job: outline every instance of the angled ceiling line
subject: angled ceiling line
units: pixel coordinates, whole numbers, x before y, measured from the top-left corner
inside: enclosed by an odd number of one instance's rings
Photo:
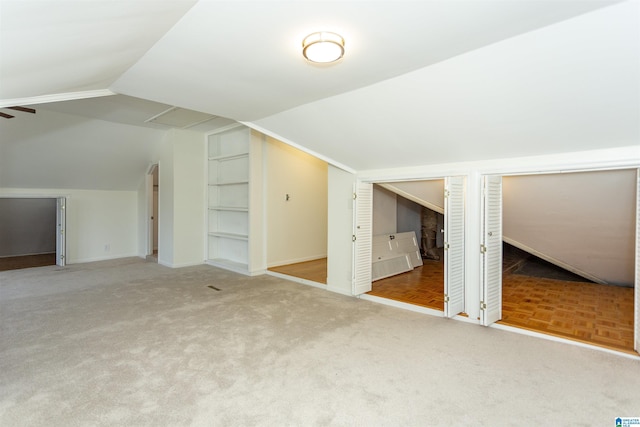
[[[116,93],[107,89],[99,89],[101,90],[96,90],[76,92],[72,92],[53,94],[11,99],[4,99],[0,100],[0,108],[6,108],[18,105],[33,105],[47,103],[58,102],[82,99],[116,95]]]

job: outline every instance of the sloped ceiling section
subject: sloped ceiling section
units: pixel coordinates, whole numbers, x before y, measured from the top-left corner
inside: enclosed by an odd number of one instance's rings
[[[115,92],[211,113],[241,121],[251,121],[395,77],[491,44],[607,5],[611,1],[541,1],[537,0],[497,1],[492,0],[474,1],[431,0],[427,1],[346,1],[276,2],[200,1],[143,57],[110,87]],[[309,33],[321,30],[338,32],[345,37],[347,53],[340,63],[327,67],[314,66],[305,62],[301,54],[301,40]],[[355,121],[350,127],[359,128],[363,123]],[[338,111],[349,111],[346,106]]]
[[[156,152],[162,147],[166,132],[158,130],[91,119],[42,109],[37,111],[37,120],[30,116],[22,115],[2,122],[2,135],[0,146],[0,188],[54,188],[59,189],[136,190]]]
[[[196,0],[102,1],[46,1],[4,0],[0,4],[1,59],[0,64],[0,99],[21,99],[56,94],[106,89],[142,56],[195,4]]]
[[[47,1],[1,0],[0,5],[0,106],[17,105],[11,100],[26,99],[42,105],[46,96],[95,92],[116,93],[242,121],[270,135],[301,148],[347,170],[356,171],[637,145],[639,137],[639,1],[603,0],[360,1],[256,2],[196,0],[92,1],[57,0]],[[347,39],[347,54],[341,62],[328,67],[315,67],[302,60],[300,43],[304,35],[321,29],[338,31]],[[108,107],[81,114],[89,118],[123,116]]]
[[[358,171],[474,160],[492,159],[617,147],[637,146],[640,136],[640,47],[639,2],[631,1],[604,8],[470,52],[413,72],[356,90],[304,105],[255,121],[250,124],[331,158]]]

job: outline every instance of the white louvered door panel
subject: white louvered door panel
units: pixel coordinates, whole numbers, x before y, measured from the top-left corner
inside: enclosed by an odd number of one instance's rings
[[[371,291],[372,273],[372,213],[373,187],[371,183],[365,183],[357,182],[355,191],[356,197],[354,201],[354,229],[353,234],[355,239],[354,243],[353,268],[353,295],[359,295]]]
[[[635,339],[634,348],[636,352],[640,353],[640,169],[637,170],[636,203],[636,250],[635,257],[636,255],[635,276],[635,322],[634,326],[635,334]]]
[[[465,249],[464,245],[465,219],[465,210],[464,177],[446,177],[445,182],[445,276],[445,294],[449,298],[445,298],[445,317],[452,317],[464,311],[465,307],[464,289],[465,283]]]
[[[502,176],[484,176],[484,182],[482,234],[483,253],[483,272],[481,320],[483,325],[487,326],[501,319],[502,297]]]

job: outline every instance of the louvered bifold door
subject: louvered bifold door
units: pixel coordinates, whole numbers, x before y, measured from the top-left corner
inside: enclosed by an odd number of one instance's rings
[[[482,283],[481,320],[482,324],[487,326],[501,319],[502,297],[502,176],[485,176],[483,182],[482,236],[481,245],[483,278]]]
[[[352,238],[354,243],[353,268],[353,295],[359,295],[371,291],[372,271],[372,210],[373,188],[372,183],[362,183],[358,182],[356,186],[354,194],[354,229]]]
[[[640,168],[637,172],[636,201],[636,230],[635,277],[635,322],[634,326],[635,330],[635,339],[634,348],[636,352],[640,353]]]
[[[465,296],[464,292],[465,280],[465,255],[464,240],[465,210],[464,177],[446,177],[445,182],[445,317],[452,317],[464,311],[465,307]]]

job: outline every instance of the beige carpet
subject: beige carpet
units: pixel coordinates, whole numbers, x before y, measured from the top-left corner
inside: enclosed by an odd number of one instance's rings
[[[616,416],[640,416],[640,361],[583,348],[392,308],[267,276],[249,278],[206,266],[172,269],[135,259],[67,266],[0,272],[0,425],[5,426],[552,426],[614,426]]]

